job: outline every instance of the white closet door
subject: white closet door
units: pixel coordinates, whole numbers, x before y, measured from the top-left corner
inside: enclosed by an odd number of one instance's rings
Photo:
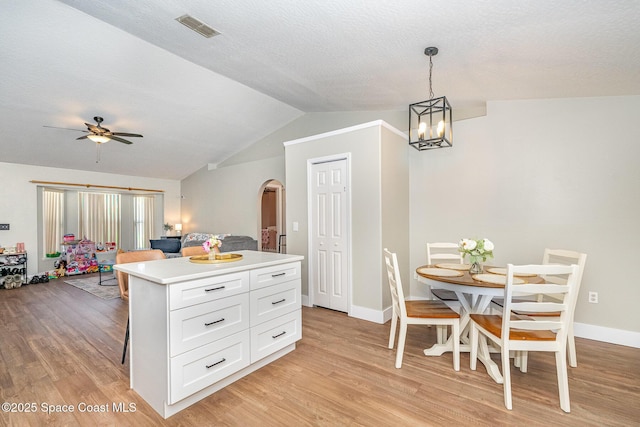
[[[313,164],[311,168],[311,257],[310,261],[312,269],[310,284],[313,294],[313,304],[340,311],[348,312],[348,262],[349,250],[348,246],[347,199],[347,159],[343,159],[329,162]]]

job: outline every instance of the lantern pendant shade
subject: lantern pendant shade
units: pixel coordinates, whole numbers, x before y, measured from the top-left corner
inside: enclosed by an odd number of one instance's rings
[[[452,136],[452,110],[447,98],[445,96],[409,105],[409,144],[420,151],[441,148],[451,147],[453,139]]]

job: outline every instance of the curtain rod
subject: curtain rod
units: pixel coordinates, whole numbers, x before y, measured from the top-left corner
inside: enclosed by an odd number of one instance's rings
[[[54,185],[71,186],[91,188],[114,189],[131,191],[135,191],[154,192],[163,193],[165,190],[160,190],[126,187],[112,186],[89,184],[66,183],[64,182],[56,182],[42,181],[32,180],[29,182],[36,184]]]

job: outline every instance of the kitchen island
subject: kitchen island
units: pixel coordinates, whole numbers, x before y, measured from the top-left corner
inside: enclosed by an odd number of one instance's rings
[[[129,274],[130,366],[130,386],[160,414],[166,418],[294,350],[296,342],[301,339],[301,256],[252,251],[237,251],[243,259],[230,262],[210,263],[193,263],[188,257],[115,265],[115,269]]]

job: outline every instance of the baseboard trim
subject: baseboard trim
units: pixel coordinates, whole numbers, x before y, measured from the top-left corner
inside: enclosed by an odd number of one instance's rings
[[[308,296],[303,294],[302,296],[301,294],[301,304],[302,306],[311,307],[310,303],[309,298]]]
[[[359,306],[351,306],[349,316],[352,317],[380,324],[384,324],[388,320],[391,318],[391,306],[386,310],[382,311]]]
[[[637,348],[640,348],[640,332],[629,331],[575,322],[574,325],[574,336],[614,344]]]
[[[628,346],[629,347],[640,348],[640,333],[636,332],[617,329],[581,323],[574,323],[574,335],[577,337],[613,344]],[[391,318],[392,312],[391,306],[383,311],[370,309],[364,307],[352,306],[349,316],[381,324],[386,322]]]
[[[629,347],[640,348],[640,332],[629,331],[576,322],[574,325],[574,335],[578,337],[608,343],[627,346]],[[352,306],[348,316],[380,324],[385,324],[391,317],[393,308],[389,307],[381,311],[359,306]],[[302,305],[309,307],[309,300],[308,296],[302,295]]]

